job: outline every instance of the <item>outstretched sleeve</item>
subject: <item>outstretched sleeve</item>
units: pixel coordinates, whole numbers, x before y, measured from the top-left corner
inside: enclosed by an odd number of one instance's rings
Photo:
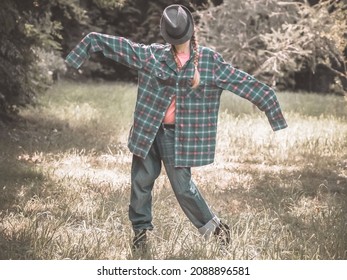
[[[65,60],[67,64],[77,69],[81,67],[84,62],[88,59],[92,53],[98,52],[102,52],[104,56],[129,67],[138,70],[142,68],[144,62],[148,57],[148,51],[149,47],[141,44],[134,43],[126,38],[93,32],[91,32],[82,39],[67,56]]]
[[[258,107],[262,111],[264,111],[274,132],[275,131],[286,128],[287,124],[284,118],[276,95],[273,89],[257,80],[252,76],[242,71],[235,68],[231,65],[225,62],[221,56],[216,52],[214,59],[215,64],[214,71],[214,78],[217,86],[223,89],[234,93],[239,96],[248,100]]]

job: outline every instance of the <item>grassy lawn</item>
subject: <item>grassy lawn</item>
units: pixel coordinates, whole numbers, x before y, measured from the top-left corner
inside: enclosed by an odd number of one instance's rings
[[[204,241],[179,208],[163,170],[155,185],[153,207],[155,228],[150,234],[150,252],[146,258],[159,259],[347,259],[347,104],[342,97],[292,93],[278,93],[289,128],[273,133],[264,114],[246,101],[225,91],[223,95],[220,111],[216,157],[214,164],[192,170],[194,179],[214,211],[232,227],[232,243],[226,252],[220,252],[213,241]],[[130,173],[131,155],[126,147],[136,96],[136,86],[131,84],[109,83],[76,83],[60,82],[39,99],[39,105],[21,110],[19,123],[0,126],[0,259],[134,259],[130,247],[133,235],[128,217],[128,206],[130,194]]]

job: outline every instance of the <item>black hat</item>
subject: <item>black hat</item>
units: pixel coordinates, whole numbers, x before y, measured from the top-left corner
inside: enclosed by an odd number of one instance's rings
[[[165,9],[161,18],[160,27],[162,36],[168,44],[176,45],[181,44],[187,41],[192,37],[194,30],[194,23],[193,18],[189,10],[185,7],[181,5],[170,5]]]

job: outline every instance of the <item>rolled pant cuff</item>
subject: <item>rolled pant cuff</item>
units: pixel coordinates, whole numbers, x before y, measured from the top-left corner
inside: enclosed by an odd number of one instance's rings
[[[203,226],[199,228],[198,229],[199,233],[207,240],[214,232],[217,227],[218,227],[220,223],[220,219],[216,216],[215,215],[212,219]]]

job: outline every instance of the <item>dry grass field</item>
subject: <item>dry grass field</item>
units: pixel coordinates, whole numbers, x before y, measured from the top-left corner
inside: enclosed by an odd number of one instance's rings
[[[222,253],[213,241],[204,241],[189,222],[179,207],[163,170],[155,185],[153,205],[155,229],[150,234],[150,251],[146,259],[258,259],[262,260],[347,259],[347,107],[343,97],[292,93],[278,93],[279,99],[289,125],[287,129],[273,133],[264,114],[256,109],[247,101],[225,91],[222,98],[219,121],[216,159],[214,164],[193,170],[194,179],[214,211],[232,227],[232,244]],[[95,259],[134,259],[130,249],[132,232],[127,212],[130,192],[130,173],[131,155],[126,146],[136,95],[136,85],[115,83],[79,83],[60,82],[40,98],[37,106],[20,110],[19,121],[10,125],[0,124],[0,259]]]

